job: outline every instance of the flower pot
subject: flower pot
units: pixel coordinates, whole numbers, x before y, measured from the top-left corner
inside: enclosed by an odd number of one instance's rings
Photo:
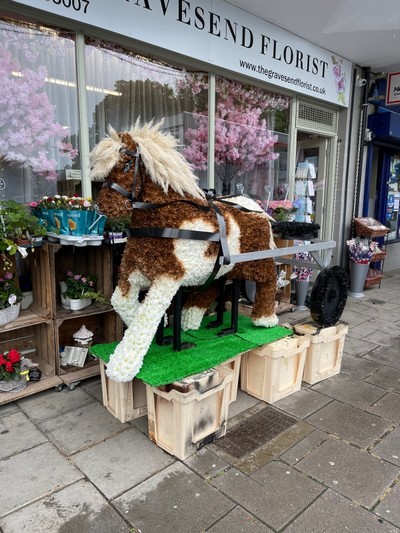
[[[67,288],[66,282],[62,281],[60,283],[59,281],[60,290],[60,294],[61,306],[65,309],[69,310],[70,308],[70,300],[68,297],[64,297],[63,294],[64,293],[66,292]]]
[[[84,298],[80,299],[69,299],[70,309],[73,310],[79,310],[83,309],[92,304],[92,298]]]
[[[19,303],[12,305],[11,306],[4,309],[0,310],[0,325],[4,325],[18,318],[20,311],[21,305],[20,301]]]
[[[296,301],[296,305],[295,309],[299,311],[304,311],[308,310],[308,308],[305,304],[306,299],[310,282],[308,281],[295,281]]]
[[[350,260],[350,289],[349,296],[356,298],[360,298],[364,297],[363,290],[365,281],[368,271],[369,267],[369,263],[357,263]]]
[[[27,384],[27,380],[26,380],[25,376],[21,376],[21,380],[10,380],[6,381],[0,380],[0,392],[18,392],[26,388]]]

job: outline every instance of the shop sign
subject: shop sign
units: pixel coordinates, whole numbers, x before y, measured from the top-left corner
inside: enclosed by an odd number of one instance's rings
[[[222,0],[12,0],[18,3],[132,38],[212,65],[214,70],[219,67],[287,89],[345,107],[349,104],[350,86],[352,70],[350,62]]]
[[[400,72],[396,72],[394,73],[388,73],[387,83],[386,100],[386,105],[400,105]]]

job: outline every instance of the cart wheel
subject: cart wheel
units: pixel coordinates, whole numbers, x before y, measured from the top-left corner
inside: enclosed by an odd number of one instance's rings
[[[57,392],[61,392],[63,388],[63,384],[58,384],[60,385],[56,385],[54,388],[54,391]]]
[[[313,320],[322,327],[327,327],[335,325],[339,320],[346,304],[349,287],[348,277],[345,270],[338,266],[333,266],[322,270],[318,276],[313,286],[310,299],[310,309]]]

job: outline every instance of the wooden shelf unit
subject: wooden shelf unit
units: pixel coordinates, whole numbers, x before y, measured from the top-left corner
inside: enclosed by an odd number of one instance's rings
[[[17,319],[0,327],[0,352],[15,348],[38,364],[43,376],[38,382],[29,382],[26,388],[18,392],[0,393],[0,405],[25,397],[50,388],[72,383],[100,374],[98,362],[89,358],[83,368],[70,366],[64,368],[60,366],[60,346],[73,345],[73,335],[83,324],[94,333],[93,343],[113,342],[122,339],[123,327],[121,320],[110,305],[104,305],[94,302],[91,306],[79,311],[66,310],[61,307],[59,282],[64,280],[67,271],[89,275],[94,273],[97,277],[97,290],[100,290],[106,299],[110,300],[113,290],[113,247],[108,245],[80,247],[62,246],[57,243],[45,243],[26,259],[29,263],[32,280],[33,303],[27,309],[22,311]]]

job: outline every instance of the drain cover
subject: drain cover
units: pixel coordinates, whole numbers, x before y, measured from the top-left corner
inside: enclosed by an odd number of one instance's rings
[[[270,407],[266,407],[257,413],[241,422],[228,431],[226,435],[215,442],[215,445],[232,456],[239,459],[250,453],[265,444],[290,427],[295,424],[297,420]]]

